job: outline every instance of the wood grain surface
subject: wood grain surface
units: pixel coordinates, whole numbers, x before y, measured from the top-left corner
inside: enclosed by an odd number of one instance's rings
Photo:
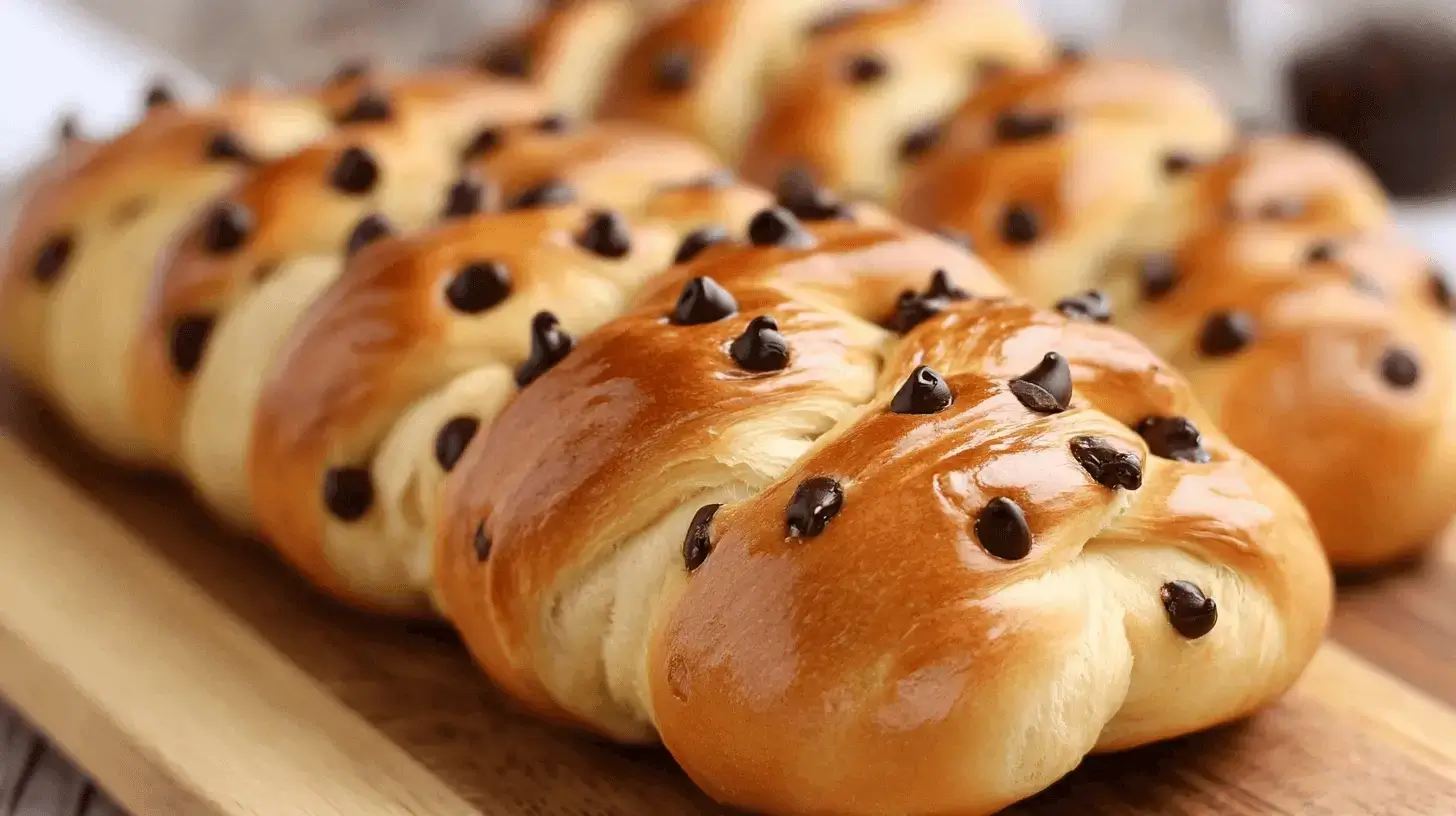
[[[398,625],[343,610],[317,597],[257,545],[225,533],[168,477],[127,474],[97,461],[12,387],[0,383],[0,677],[0,689],[131,811],[149,814],[390,814],[525,813],[551,816],[724,813],[700,794],[661,750],[619,748],[542,725],[512,708],[476,671],[452,635],[442,628]],[[1456,814],[1456,701],[1451,656],[1456,559],[1448,545],[1419,565],[1344,588],[1336,634],[1286,700],[1249,721],[1126,754],[1093,758],[1052,790],[1012,810],[1018,814]]]

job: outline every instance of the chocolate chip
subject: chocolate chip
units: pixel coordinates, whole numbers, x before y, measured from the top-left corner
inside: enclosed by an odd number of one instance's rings
[[[1405,349],[1393,348],[1387,350],[1381,357],[1381,373],[1384,380],[1393,387],[1401,389],[1410,388],[1416,384],[1420,374],[1419,365],[1414,355]]]
[[[1085,59],[1087,53],[1085,48],[1078,44],[1069,42],[1066,42],[1059,45],[1058,50],[1058,57],[1061,61],[1070,62],[1076,62]]]
[[[991,500],[978,514],[973,528],[976,538],[987,552],[997,558],[1010,561],[1021,560],[1029,554],[1032,546],[1032,535],[1023,512],[1017,503],[1007,497],[998,497]]]
[[[1069,407],[1073,385],[1069,364],[1063,356],[1056,352],[1048,352],[1034,368],[1017,378],[1010,381],[1009,389],[1026,408],[1039,413],[1060,413]]]
[[[576,201],[576,192],[570,185],[558,180],[549,180],[517,195],[507,203],[506,208],[511,210],[559,207],[571,205]]]
[[[1140,458],[1135,454],[1117,449],[1103,438],[1083,436],[1071,440],[1070,449],[1073,457],[1096,482],[1110,489],[1138,490],[1142,483],[1142,468]]]
[[[680,246],[674,259],[674,264],[685,264],[696,258],[711,247],[729,241],[729,235],[723,227],[715,225],[711,225],[694,230],[686,236]]]
[[[796,166],[785,170],[779,175],[775,190],[778,205],[802,220],[811,222],[849,218],[848,210],[828,189],[820,186],[811,171],[801,166]]]
[[[683,326],[704,324],[718,321],[736,313],[738,308],[736,301],[730,293],[710,277],[694,277],[685,285],[674,307],[671,317],[672,324]]]
[[[58,278],[74,249],[75,242],[70,234],[62,234],[53,237],[46,241],[37,252],[32,267],[32,276],[37,284],[48,285]]]
[[[1063,120],[1060,115],[1053,113],[1040,113],[1020,111],[1005,112],[996,118],[994,129],[994,137],[999,142],[1019,142],[1044,138],[1057,134],[1063,128]]]
[[[1161,253],[1142,257],[1139,266],[1139,285],[1142,298],[1148,301],[1160,300],[1172,291],[1178,281],[1178,271],[1174,258],[1169,254]]]
[[[922,125],[910,131],[901,139],[898,151],[899,158],[905,162],[914,161],[934,148],[940,141],[944,132],[944,124],[938,121]]]
[[[587,251],[608,259],[620,259],[627,256],[631,249],[631,236],[624,218],[619,213],[608,211],[599,211],[591,215],[586,227],[577,237],[577,244]]]
[[[1062,299],[1055,304],[1055,310],[1070,320],[1100,323],[1107,323],[1111,321],[1111,312],[1109,299],[1102,291],[1093,289],[1074,296]]]
[[[324,475],[323,488],[323,498],[325,506],[334,517],[343,522],[352,522],[360,519],[368,512],[374,499],[374,488],[371,474],[368,469],[357,467],[330,468]]]
[[[661,53],[655,58],[652,69],[654,86],[660,91],[667,93],[679,93],[689,88],[693,79],[694,63],[692,54],[685,49],[675,48]]]
[[[1160,598],[1173,628],[1182,636],[1191,640],[1201,638],[1212,630],[1217,621],[1217,606],[1214,600],[1205,596],[1199,587],[1189,582],[1180,580],[1166,583],[1160,588]]]
[[[371,213],[364,216],[354,227],[346,243],[345,252],[346,256],[352,256],[370,244],[391,235],[393,231],[390,225],[380,213]]]
[[[693,572],[705,562],[713,548],[709,530],[712,520],[722,504],[710,504],[702,507],[695,513],[684,539],[682,551],[686,568],[689,572]]]
[[[250,165],[256,161],[245,149],[235,134],[229,131],[219,131],[210,137],[204,151],[205,158],[215,161],[232,161]]]
[[[928,366],[922,365],[915,368],[891,400],[889,408],[892,413],[908,415],[925,415],[937,413],[946,409],[952,404],[954,398],[950,387],[942,377]]]
[[[352,145],[341,153],[330,173],[330,184],[342,193],[353,195],[362,195],[371,191],[379,180],[380,170],[373,156],[364,148]]]
[[[210,315],[187,315],[177,319],[172,323],[169,334],[169,356],[173,370],[185,378],[195,373],[202,361],[207,343],[215,326],[215,318]]]
[[[884,58],[875,54],[866,53],[856,55],[849,60],[845,69],[847,80],[853,84],[861,85],[877,82],[884,78],[889,73],[889,67]]]
[[[531,56],[527,47],[520,43],[501,43],[490,49],[478,64],[481,69],[501,77],[525,79],[529,76],[531,68]]]
[[[229,201],[223,201],[214,206],[204,225],[203,232],[203,247],[206,252],[213,254],[226,254],[237,250],[243,245],[253,225],[253,219],[250,211],[240,204]]]
[[[750,371],[765,372],[782,370],[789,364],[789,343],[779,331],[777,322],[771,316],[759,316],[750,321],[744,332],[733,341],[730,347],[730,354],[740,367]]]
[[[461,156],[461,162],[468,162],[486,155],[499,148],[503,141],[503,135],[501,130],[497,128],[487,128],[480,131],[462,151]]]
[[[478,563],[482,563],[488,560],[491,554],[492,548],[492,542],[485,530],[485,524],[483,520],[478,525],[473,537],[473,550]]]
[[[1219,311],[1211,315],[1205,322],[1199,336],[1198,347],[1203,355],[1209,357],[1229,356],[1238,352],[1251,343],[1255,336],[1255,325],[1251,316],[1241,311]]]
[[[1194,168],[1197,162],[1191,155],[1180,152],[1173,152],[1164,156],[1163,165],[1164,173],[1169,176],[1178,176],[1184,174]]]
[[[565,114],[559,113],[553,113],[542,118],[535,123],[535,130],[540,133],[551,134],[560,134],[565,132],[570,129],[570,120]]]
[[[1191,463],[1207,463],[1212,459],[1203,447],[1200,433],[1190,420],[1180,416],[1144,418],[1135,429],[1148,445],[1150,451],[1153,455],[1167,459]]]
[[[442,211],[442,217],[446,219],[472,216],[486,210],[488,192],[486,185],[474,177],[466,176],[457,181],[447,192],[446,201]]]
[[[1428,272],[1431,295],[1435,302],[1441,309],[1449,314],[1456,314],[1456,293],[1444,269],[1433,265]]]
[[[908,290],[902,292],[898,298],[894,315],[889,322],[890,328],[899,333],[906,333],[921,323],[945,310],[952,302],[967,300],[970,295],[952,283],[947,272],[943,269],[938,269],[932,276],[929,286],[923,294]]]
[[[156,80],[147,90],[145,96],[145,105],[147,109],[151,109],[171,104],[175,101],[175,96],[170,87],[163,80]]]
[[[477,261],[468,264],[457,271],[445,288],[446,298],[453,308],[465,314],[479,314],[497,305],[506,299],[511,293],[511,277],[505,265],[495,261]]]
[[[1004,215],[1001,230],[1003,239],[1009,244],[1016,246],[1028,245],[1038,239],[1040,231],[1040,220],[1035,211],[1026,205],[1016,204],[1007,209]]]
[[[789,536],[799,538],[815,537],[822,533],[830,521],[840,513],[843,503],[843,490],[837,481],[828,477],[813,477],[799,484],[792,497],[787,509],[787,528]]]
[[[1336,248],[1333,242],[1328,240],[1322,240],[1311,245],[1306,252],[1305,263],[1310,264],[1328,263],[1334,260],[1335,256]]]
[[[453,470],[480,428],[480,420],[472,416],[458,416],[451,419],[442,426],[436,437],[434,451],[435,458],[442,470],[448,473]]]
[[[59,140],[63,143],[75,140],[80,138],[78,118],[73,114],[69,114],[62,117],[58,126],[58,134]]]
[[[813,239],[802,227],[797,218],[786,209],[779,207],[762,210],[751,221],[748,228],[748,238],[755,247],[778,246],[794,249],[803,249],[812,245]]]
[[[331,85],[340,85],[363,77],[368,72],[368,64],[361,60],[353,60],[341,64],[334,72],[326,82]]]
[[[388,121],[392,115],[392,109],[389,99],[378,89],[367,87],[361,90],[352,106],[339,116],[335,122],[340,125],[368,122]]]
[[[515,372],[516,381],[519,387],[524,388],[537,379],[565,358],[575,345],[575,339],[561,328],[558,320],[551,312],[543,311],[534,316],[531,327],[531,349],[527,360]]]

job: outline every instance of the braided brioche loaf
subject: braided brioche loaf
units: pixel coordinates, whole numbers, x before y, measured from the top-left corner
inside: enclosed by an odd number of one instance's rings
[[[1046,313],[1021,300],[958,243],[905,225],[874,205],[841,203],[815,182],[834,163],[892,148],[909,118],[887,117],[877,146],[807,163],[790,148],[772,193],[732,180],[709,150],[628,120],[586,126],[550,112],[566,92],[456,73],[393,80],[350,71],[314,94],[276,103],[306,113],[291,145],[239,154],[270,159],[215,179],[183,158],[132,133],[75,154],[110,155],[105,184],[68,169],[39,187],[21,224],[0,280],[0,312],[37,331],[7,331],[5,352],[111,454],[180,469],[220,514],[259,533],[317,586],[358,606],[406,614],[446,613],[494,681],[536,713],[629,742],[661,738],[698,783],[723,802],[772,812],[985,813],[1046,787],[1092,751],[1122,749],[1243,716],[1285,690],[1314,653],[1330,611],[1330,575],[1303,507],[1275,476],[1224,438],[1183,377],[1130,335],[1099,323],[1107,304],[1089,294]],[[681,33],[691,41],[692,104],[637,108],[631,90],[613,98],[629,113],[681,130],[727,124],[715,152],[732,156],[747,137],[759,91],[793,72],[806,23],[834,3],[725,1],[659,12],[623,65]],[[1173,152],[1214,155],[1219,121],[1087,115],[1088,125],[1142,135],[1163,174],[1147,183],[1163,195]],[[141,192],[166,201],[169,220],[135,236],[109,221],[116,203]],[[1380,282],[1400,302],[1420,302],[1424,278],[1404,260]],[[1397,257],[1397,249],[1341,234],[1350,257]],[[1107,249],[1158,247],[1169,230],[1149,228]],[[982,45],[956,43],[946,65],[974,63]],[[125,259],[126,298],[98,271]],[[1282,244],[1251,256],[1277,266]],[[707,91],[743,82],[730,100]],[[869,183],[897,188],[894,171]]]
[[[746,246],[719,245],[648,283],[627,314],[592,333],[512,400],[456,465],[443,504],[435,577],[447,612],[493,680],[541,715],[633,741],[659,736],[700,786],[722,801],[772,813],[987,813],[1046,787],[1092,751],[1131,747],[1243,715],[1288,687],[1318,645],[1331,598],[1327,566],[1297,498],[1214,429],[1180,376],[1126,334],[1091,321],[1072,321],[1005,298],[1002,284],[951,244],[910,230],[833,221],[806,227],[771,214],[754,219]]]
[[[67,137],[54,164],[24,196],[0,266],[0,337],[5,355],[25,378],[46,393],[93,443],[121,459],[142,465],[153,460],[131,414],[125,378],[125,355],[145,298],[157,255],[197,207],[243,175],[255,161],[285,154],[329,131],[332,112],[320,98],[241,91],[226,95],[207,108],[185,108],[156,88],[149,96],[146,115],[135,127],[112,141],[97,144]]]
[[[1291,485],[1307,505],[1331,557],[1340,566],[1362,567],[1392,560],[1430,543],[1456,512],[1456,393],[1450,372],[1456,361],[1449,286],[1439,271],[1392,235],[1385,198],[1367,171],[1333,145],[1285,136],[1242,140],[1221,156],[1229,131],[1211,111],[1200,117],[1191,99],[1144,67],[1091,60],[1029,78],[1011,77],[963,105],[943,142],[912,170],[894,208],[913,222],[963,234],[1016,290],[1045,305],[1095,286],[1103,292],[1117,320],[1186,373],[1219,427]],[[1121,75],[1114,94],[1097,94],[1098,77]]]

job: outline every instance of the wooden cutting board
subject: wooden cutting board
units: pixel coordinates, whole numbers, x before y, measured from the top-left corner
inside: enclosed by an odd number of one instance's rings
[[[443,629],[395,624],[352,613],[318,598],[258,546],[222,531],[166,476],[136,476],[98,462],[11,384],[0,380],[0,690],[134,813],[244,816],[520,813],[554,816],[720,813],[659,750],[620,748],[545,726],[516,711],[477,672],[453,636]],[[1327,644],[1294,691],[1278,705],[1247,722],[1127,754],[1094,758],[1052,790],[1014,810],[1022,814],[1456,814],[1456,549],[1449,544],[1419,567],[1345,590],[1334,642]]]

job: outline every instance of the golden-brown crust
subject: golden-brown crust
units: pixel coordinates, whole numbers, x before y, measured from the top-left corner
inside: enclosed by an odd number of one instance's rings
[[[646,14],[633,0],[563,0],[552,3],[523,28],[483,48],[474,60],[478,68],[492,75],[527,79],[543,91],[555,110],[574,117],[590,115],[595,109],[607,78]]]
[[[719,247],[652,280],[636,298],[632,313],[583,338],[567,358],[521,394],[462,461],[449,484],[440,528],[436,576],[446,611],[495,679],[536,710],[567,717],[563,702],[547,691],[549,669],[533,661],[554,661],[545,648],[537,612],[554,591],[607,551],[583,551],[589,540],[609,548],[643,524],[726,477],[761,485],[789,463],[789,457],[872,390],[878,353],[890,334],[874,325],[893,316],[896,293],[923,289],[937,268],[966,291],[1000,294],[1005,288],[975,260],[950,244],[913,232],[826,221],[808,227],[817,236],[814,247]],[[790,344],[786,368],[766,372],[745,370],[729,348],[755,317],[771,316]],[[700,275],[714,279],[736,298],[734,315],[704,324],[675,325],[669,320],[684,284]],[[572,700],[574,720],[625,739],[643,739],[645,723],[603,709],[594,721],[581,700]],[[484,518],[492,545],[490,560],[482,564],[476,556],[475,533]],[[635,497],[627,507],[610,501],[608,489]],[[723,446],[734,440],[756,451],[756,457]],[[783,415],[783,427],[746,429]],[[511,467],[510,462],[538,462],[534,468]],[[567,404],[600,408],[561,411]],[[571,461],[567,471],[548,464]]]
[[[841,0],[701,0],[651,20],[624,54],[607,86],[600,111],[604,116],[649,122],[702,141],[729,162],[736,163],[762,107],[762,97],[780,81],[800,57],[808,26],[814,19],[846,3]]]
[[[1448,452],[1456,432],[1456,385],[1451,375],[1456,347],[1448,290],[1426,256],[1391,237],[1362,236],[1331,240],[1328,232],[1281,223],[1243,222],[1197,236],[1179,249],[1169,264],[1174,283],[1157,298],[1125,313],[1122,323],[1152,342],[1193,380],[1219,425],[1295,490],[1308,508],[1332,561],[1359,568],[1388,561],[1427,545],[1445,525],[1456,502],[1456,457]],[[1252,336],[1247,346],[1226,355],[1211,355],[1199,347],[1203,329],[1218,313],[1241,313],[1251,320]],[[1414,371],[1385,370],[1391,353],[1410,355]]]
[[[1036,72],[1008,72],[990,80],[979,92],[967,98],[953,118],[940,148],[953,154],[983,148],[1005,138],[997,134],[997,120],[1007,113],[1030,117],[1051,116],[1071,120],[1092,118],[1136,124],[1153,132],[1169,154],[1182,155],[1198,165],[1219,157],[1230,146],[1235,134],[1231,119],[1208,89],[1183,74],[1144,62],[1117,59],[1084,58],[1061,61],[1048,70]]]
[[[324,134],[331,127],[325,108],[314,98],[235,92],[204,109],[188,109],[172,103],[153,107],[139,124],[108,143],[68,147],[58,172],[51,173],[23,202],[0,269],[0,324],[6,356],[34,383],[52,392],[82,430],[115,456],[144,461],[150,458],[129,419],[117,360],[108,359],[127,339],[157,254],[194,207],[247,172],[251,161],[284,154]]]
[[[444,74],[392,80],[361,78],[329,87],[332,103],[344,107],[366,89],[388,100],[389,117],[349,124],[323,142],[262,167],[247,176],[220,200],[240,210],[247,228],[238,245],[216,250],[205,239],[214,211],[204,207],[161,262],[132,352],[131,390],[138,418],[155,450],[177,464],[179,432],[194,372],[205,363],[205,345],[191,350],[193,371],[181,372],[174,361],[173,336],[180,322],[204,320],[212,328],[283,266],[306,256],[342,254],[353,229],[366,214],[379,214],[392,229],[411,230],[443,216],[449,187],[459,178],[461,145],[483,128],[536,120],[546,109],[533,92],[515,83],[484,80],[470,75]],[[371,165],[367,187],[348,187],[335,179],[348,154],[361,150]]]
[[[610,121],[583,125],[568,122],[552,129],[528,128],[501,131],[498,146],[483,152],[468,163],[479,175],[498,185],[506,202],[549,182],[560,182],[571,189],[577,202],[585,206],[610,208],[629,213],[639,212],[659,188],[687,183],[723,169],[717,158],[702,145],[658,128],[638,123]]]
[[[1118,121],[1075,122],[1055,136],[1008,143],[963,154],[944,152],[912,171],[894,209],[913,224],[967,236],[975,252],[997,270],[1018,293],[1046,306],[1062,296],[1107,283],[1101,279],[1106,259],[1124,246],[1130,232],[1161,215],[1152,208],[1171,187],[1163,171],[1159,141],[1144,130]]]
[[[1330,578],[1296,500],[1258,465],[1211,434],[1204,438],[1213,462],[1189,463],[1156,458],[1133,431],[1098,410],[1104,395],[1126,400],[1129,383],[1121,372],[1158,365],[1152,355],[1106,327],[1078,325],[1058,331],[1057,319],[982,301],[966,305],[917,329],[885,374],[887,384],[914,363],[942,371],[955,403],[932,417],[889,413],[887,387],[850,427],[839,429],[768,490],[713,515],[707,560],[667,593],[649,657],[655,718],[669,748],[698,783],[720,799],[765,812],[906,813],[988,813],[1034,792],[1076,764],[1087,750],[1126,747],[1239,716],[1287,688],[1318,644],[1330,602]],[[1077,361],[1072,409],[1052,415],[1031,413],[1007,388],[1003,375],[982,368],[1000,346],[1022,365],[1053,347]],[[1161,583],[1194,579],[1220,604],[1213,632],[1189,644],[1169,627],[1158,598]],[[1090,433],[1136,454],[1144,467],[1136,492],[1099,486],[1069,453],[1069,442]],[[1033,539],[1028,556],[1012,563],[990,554],[978,540],[976,517],[992,497],[1010,497],[1022,509]],[[806,479],[827,476],[841,484],[841,510],[813,538],[785,535],[785,509]],[[1294,659],[1280,665],[1268,664],[1248,637],[1275,637]],[[1192,403],[1185,384],[1170,374],[1177,402]],[[1226,666],[1217,683],[1206,683],[1213,665]],[[956,335],[965,330],[982,339],[967,346]]]
[[[916,0],[863,12],[809,41],[806,56],[769,98],[744,155],[745,177],[770,188],[784,171],[797,167],[810,171],[823,184],[852,196],[883,200],[896,189],[901,168],[934,145],[941,121],[982,78],[998,71],[1034,69],[1050,62],[1054,50],[1049,40],[1026,20],[1014,4],[1000,0]]]
[[[376,447],[401,413],[415,400],[468,370],[493,365],[514,369],[530,352],[532,316],[545,308],[555,313],[570,333],[586,331],[620,311],[629,293],[643,278],[670,262],[676,236],[650,227],[631,231],[631,253],[620,259],[596,256],[575,242],[590,215],[578,207],[505,213],[468,219],[405,238],[372,245],[355,258],[346,274],[311,307],[284,347],[257,410],[249,468],[260,524],[275,545],[309,577],[327,590],[370,607],[405,609],[421,607],[426,587],[412,583],[392,563],[374,568],[391,557],[369,550],[385,546],[376,535],[381,515],[371,503],[353,520],[332,516],[324,503],[324,476],[330,468],[369,468]],[[502,264],[508,281],[505,299],[467,287],[466,301],[452,301],[447,291],[457,273],[481,262]]]
[[[1092,286],[1106,290],[1116,320],[1184,370],[1219,425],[1288,483],[1307,505],[1330,555],[1340,565],[1363,567],[1397,558],[1427,544],[1456,510],[1456,458],[1449,441],[1456,433],[1456,396],[1447,380],[1453,341],[1451,288],[1420,254],[1391,236],[1388,202],[1370,173],[1339,147],[1304,137],[1259,137],[1242,141],[1223,158],[1154,167],[1166,155],[1166,127],[1183,128],[1176,97],[1140,92],[1123,112],[1112,84],[1084,98],[1043,97],[1043,76],[1010,77],[966,105],[958,122],[962,132],[918,171],[900,198],[899,213],[915,223],[966,232],[979,252],[1019,290],[1044,306]],[[997,111],[1057,112],[1071,109],[1054,128],[1020,124],[1023,138],[986,143]],[[1019,204],[1027,216],[1008,230],[1010,210]],[[979,138],[967,125],[976,109],[982,109]]]

